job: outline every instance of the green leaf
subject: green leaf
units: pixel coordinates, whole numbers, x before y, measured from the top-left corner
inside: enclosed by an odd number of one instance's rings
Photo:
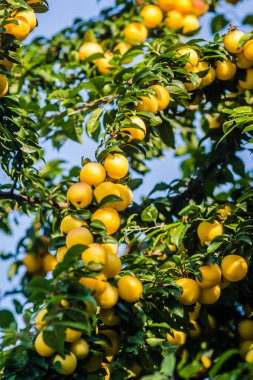
[[[157,128],[160,136],[165,145],[172,148],[175,148],[175,139],[174,132],[172,126],[169,122],[165,123],[165,122]]]
[[[45,293],[50,293],[51,291],[51,281],[41,277],[37,277],[37,278],[32,279],[27,286],[27,289],[33,292],[36,291],[42,291]]]
[[[52,91],[48,96],[48,99],[51,100],[65,100],[70,98],[70,90],[59,89],[59,90]]]
[[[35,152],[39,150],[40,149],[37,145],[37,148],[36,146],[32,146],[28,144],[25,144],[24,141],[22,141],[19,139],[16,140],[19,141],[21,145],[20,150],[24,152],[25,153],[30,154]]]
[[[15,319],[13,315],[9,310],[5,309],[4,310],[0,310],[0,327],[3,328],[9,328],[11,324],[16,324],[16,323]]]
[[[149,326],[152,327],[156,327],[160,329],[164,329],[170,331],[171,331],[171,327],[165,322],[161,322],[163,323],[153,323]]]
[[[102,207],[103,207],[108,204],[113,203],[119,202],[123,200],[119,196],[113,195],[109,195],[105,197],[104,197],[99,204],[100,209]]]
[[[40,170],[40,175],[45,178],[49,176],[54,176],[61,174],[63,170],[64,169],[60,167],[60,164],[63,164],[67,162],[64,160],[53,160],[49,162]]]
[[[209,253],[216,251],[223,243],[222,241],[218,242],[220,241],[217,241],[213,242],[208,246],[207,251]]]
[[[142,211],[141,216],[142,221],[152,222],[156,221],[156,220],[158,216],[158,211],[156,207],[152,205],[151,205],[146,208],[146,209]]]
[[[239,176],[244,177],[245,173],[245,169],[243,161],[238,157],[236,156],[235,155],[231,161],[231,164],[234,172],[239,175]]]
[[[183,305],[178,302],[175,302],[174,304],[170,306],[170,308],[173,312],[173,313],[181,318],[183,318],[184,314],[184,310]],[[178,294],[178,298],[180,294],[180,293],[179,291]]]
[[[61,355],[63,356],[64,355],[64,351],[65,333],[66,327],[57,324],[49,325],[49,323],[43,331],[43,338],[46,344],[52,348]]]
[[[233,110],[235,114],[235,117],[237,113],[239,114],[243,113],[250,114],[251,116],[252,112],[252,108],[248,106],[243,106],[239,107],[234,108],[234,110]]]
[[[52,250],[55,250],[60,247],[65,246],[65,244],[66,238],[63,236],[58,236],[54,238],[50,241],[49,248],[50,252]]]
[[[72,216],[76,219],[85,221],[90,219],[92,214],[91,211],[87,210],[82,210],[84,209],[80,210],[79,210],[71,212],[71,216]]]
[[[15,309],[16,313],[18,314],[22,314],[23,310],[23,306],[18,300],[14,299],[13,302]],[[1,317],[0,319],[1,321]]]
[[[242,24],[244,25],[248,24],[249,25],[253,25],[253,14],[249,14],[251,15],[248,15],[243,19]]]
[[[154,347],[161,346],[161,345],[165,340],[166,339],[158,338],[147,338],[146,341],[149,346]]]
[[[227,25],[229,24],[229,19],[228,21],[224,15],[218,15],[214,17],[211,22],[211,30],[213,34],[218,32],[222,29]]]
[[[248,126],[243,129],[243,133],[245,133],[253,131],[253,124],[252,124]]]
[[[245,200],[251,198],[253,198],[253,191],[248,191],[250,192],[247,192],[239,197],[237,200],[238,205],[239,204]]]
[[[87,122],[87,128],[86,126],[87,132],[87,133],[91,138],[93,135],[99,127],[99,120],[104,110],[103,108],[97,108],[91,113],[89,118]]]
[[[107,231],[106,227],[104,223],[98,220],[95,220],[95,219],[91,221],[90,226],[91,231],[96,230],[97,230],[96,232],[100,231],[105,232]]]
[[[171,237],[175,244],[178,246],[181,244],[186,232],[189,227],[188,225],[184,225],[183,223],[171,231]]]
[[[58,123],[63,129],[64,134],[69,138],[76,142],[81,143],[82,141],[82,135],[83,129],[82,124],[77,122],[76,117],[75,115],[72,116],[71,117],[69,113],[69,117],[65,122],[64,119],[64,115],[61,116],[58,122]]]
[[[149,122],[151,127],[154,127],[158,125],[162,124],[163,120],[162,122],[162,119],[158,116],[153,115],[150,120]]]
[[[239,351],[235,349],[230,349],[220,356],[215,364],[214,364],[209,372],[209,374],[210,380],[214,380],[216,376],[219,372],[224,364],[225,364],[227,360],[229,360],[232,356],[239,355]]]
[[[248,235],[241,233],[242,234],[237,234],[236,237],[237,241],[243,242],[249,245],[252,245],[253,244],[251,239]]]
[[[130,179],[127,183],[128,187],[132,190],[134,190],[138,188],[138,187],[142,185],[143,181],[144,180],[140,178],[136,178],[134,179]]]
[[[56,277],[60,275],[62,273],[67,271],[70,267],[77,259],[87,247],[87,246],[80,244],[79,244],[70,248],[65,255],[62,262],[60,263],[58,263],[53,272],[54,277]]]
[[[245,35],[241,37],[239,41],[238,48],[239,48],[243,47],[246,43],[247,42],[252,39],[253,34],[252,36],[252,34],[245,34]]]
[[[174,354],[173,353],[169,353],[171,354],[166,355],[163,360],[161,366],[162,373],[163,373],[168,376],[172,376],[174,372],[176,363],[176,359]]]
[[[13,278],[17,273],[18,267],[17,262],[13,262],[10,266],[7,274],[7,277],[9,280]]]
[[[99,76],[91,79],[89,80],[91,81],[81,83],[78,87],[79,91],[82,89],[86,89],[95,93],[100,94],[100,93],[104,86],[105,82],[105,80],[103,76]],[[88,61],[92,61],[95,57],[102,58],[100,57],[104,56],[99,53],[95,54],[94,54],[87,59]]]
[[[92,29],[88,29],[84,34],[84,41],[87,42],[97,42],[97,39],[93,30]]]

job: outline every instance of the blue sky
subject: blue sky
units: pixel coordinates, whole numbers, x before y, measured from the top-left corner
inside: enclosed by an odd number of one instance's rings
[[[48,13],[38,15],[39,25],[27,39],[26,44],[35,37],[42,35],[49,37],[53,34],[59,31],[64,27],[71,24],[74,18],[81,17],[85,19],[98,15],[100,10],[106,7],[114,4],[114,0],[101,0],[98,2],[95,0],[49,0],[50,10]],[[179,176],[179,161],[173,157],[174,152],[171,150],[166,153],[166,159],[160,160],[157,159],[148,165],[152,171],[144,178],[144,185],[134,194],[137,199],[143,194],[147,194],[155,183],[163,181],[169,182]],[[64,158],[68,160],[67,168],[79,164],[82,156],[93,158],[96,145],[93,141],[84,135],[83,145],[70,141],[65,144],[60,153],[52,149],[49,143],[45,144],[46,150],[46,161],[59,158]],[[30,225],[32,219],[26,218],[19,219],[20,225],[15,227],[15,234],[11,237],[3,235],[0,231],[0,237],[3,248],[7,251],[14,251],[18,239],[23,235],[26,228]],[[235,7],[225,4],[220,9],[222,13],[227,14],[235,25],[239,25],[238,14],[242,19],[244,14],[248,11],[251,0],[244,0],[242,5]],[[6,277],[9,263],[1,263],[0,292],[15,287],[18,281],[16,277],[12,283],[8,282]],[[211,15],[209,14],[200,19],[203,26],[200,37],[208,37],[209,31],[210,19]],[[0,300],[0,309],[10,305],[9,300]],[[241,29],[245,32],[249,31],[248,26]]]

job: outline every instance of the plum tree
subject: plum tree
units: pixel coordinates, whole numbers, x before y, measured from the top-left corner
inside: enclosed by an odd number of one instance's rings
[[[36,12],[47,12],[47,0],[5,0],[1,6],[0,98],[0,144],[1,166],[7,180],[0,188],[0,229],[11,235],[15,229],[14,221],[22,220],[24,214],[32,223],[17,244],[16,253],[3,246],[0,259],[11,261],[9,272],[10,288],[1,299],[12,296],[13,306],[12,311],[1,305],[0,314],[1,341],[0,372],[2,379],[34,380],[57,379],[185,379],[250,379],[252,375],[253,319],[252,223],[253,205],[251,153],[253,137],[252,115],[253,63],[253,35],[250,29],[251,17],[241,18],[241,2],[219,0],[159,0],[155,1],[115,0],[115,7],[105,10],[93,20],[78,20],[49,39],[38,38],[20,49],[22,41],[37,25]],[[151,160],[164,158],[167,173],[172,172],[167,150],[173,152],[180,165],[181,174],[170,183],[157,171],[157,182],[149,192],[145,186],[140,201],[134,192],[145,180]],[[72,168],[66,164],[65,142],[70,139],[81,145],[85,132],[98,145],[93,157],[86,157],[87,138],[82,146],[84,156]],[[64,160],[47,161],[45,138],[61,153]],[[208,12],[211,19],[211,34],[208,41],[198,37],[199,28],[209,19],[204,16]],[[237,14],[237,26],[231,25],[230,14]]]

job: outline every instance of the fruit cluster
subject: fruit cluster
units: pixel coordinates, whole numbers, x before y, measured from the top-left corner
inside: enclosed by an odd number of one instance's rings
[[[253,362],[253,320],[245,318],[239,321],[236,335],[234,331],[231,331],[228,333],[233,339],[237,334],[239,338],[239,350],[241,355],[245,360],[246,362],[251,363]],[[189,338],[193,340],[199,339],[199,341],[204,342],[206,333],[211,335],[214,330],[219,329],[217,322],[213,315],[208,314],[208,322],[209,326],[208,329],[202,328],[201,324],[202,323],[198,321],[200,313],[201,308],[201,304],[197,301],[193,311],[189,313],[189,317],[191,328],[189,334]],[[183,346],[187,340],[187,334],[181,331],[173,330],[173,336],[167,333],[167,339],[170,344],[173,345]],[[247,316],[252,315],[252,310],[248,304],[243,305],[243,310]],[[233,320],[231,324],[235,327],[235,321]],[[211,362],[209,358],[209,368],[211,364]]]
[[[55,256],[49,253],[49,247],[50,239],[45,236],[41,236],[34,240],[33,246],[29,247],[29,251],[23,260],[23,264],[26,268],[27,273],[32,277],[41,276],[45,276],[49,272],[53,271],[57,263]]]
[[[27,11],[21,11],[17,13],[11,17],[6,19],[3,26],[6,35],[12,36],[21,41],[26,38],[29,33],[37,26],[37,20],[35,14],[33,10]],[[0,72],[0,98],[4,97],[8,93],[9,87],[8,79],[6,75]],[[14,64],[6,58],[1,56],[0,64],[0,68],[2,66],[6,70],[11,70]]]
[[[249,319],[244,319],[239,323],[238,328],[238,332],[240,340],[239,347],[241,355],[246,361],[246,362],[253,363],[253,321]],[[250,313],[252,313],[252,310],[250,310]]]
[[[121,154],[116,153],[107,156],[102,164],[94,162],[85,163],[80,173],[80,182],[71,185],[67,192],[67,199],[70,206],[76,210],[93,209],[91,223],[95,221],[101,223],[106,231],[107,236],[104,240],[92,233],[86,220],[81,219],[70,213],[63,218],[60,225],[60,229],[66,241],[66,245],[58,248],[56,256],[58,263],[63,262],[65,256],[71,248],[77,245],[85,246],[80,256],[85,266],[84,274],[80,279],[80,283],[91,291],[94,297],[94,301],[99,307],[99,319],[107,326],[113,326],[119,324],[119,318],[113,309],[119,298],[130,303],[138,301],[142,295],[142,285],[138,278],[129,274],[123,275],[118,279],[114,279],[121,272],[121,259],[117,256],[118,250],[118,243],[110,236],[116,233],[120,226],[120,217],[118,212],[126,209],[132,201],[132,194],[130,189],[121,183],[111,182],[124,179],[128,173],[129,167],[127,158]],[[57,354],[53,359],[53,363],[60,362],[61,366],[59,372],[68,376],[76,370],[77,360],[84,360],[89,353],[89,343],[82,336],[82,332],[67,327],[65,339],[68,352],[64,358]],[[104,347],[107,358],[117,354],[120,347],[120,336],[114,330],[104,329],[99,333],[106,336],[112,344]],[[35,348],[38,354],[43,357],[50,357],[54,354],[54,350],[45,344],[42,331],[35,339]],[[98,368],[95,364],[94,372],[100,367],[103,357],[92,356],[87,359],[85,366],[88,372],[93,372],[94,362],[98,361]],[[44,317],[48,314],[45,308],[35,317],[35,325],[38,330],[42,330],[46,323]],[[61,305],[64,309],[69,307],[69,301],[62,300]],[[87,302],[86,307],[96,313],[96,308]],[[117,288],[109,281],[117,282]]]
[[[226,51],[221,58],[207,57],[203,60],[201,50],[192,46],[185,46],[181,48],[175,47],[175,59],[181,59],[178,65],[186,71],[186,75],[180,74],[178,78],[183,82],[187,91],[201,90],[219,80],[226,86],[226,81],[234,81],[237,87],[239,93],[245,90],[253,88],[253,40],[248,34],[246,39],[244,33],[231,26],[231,30],[224,36],[224,46]],[[103,46],[99,43],[89,41],[82,44],[79,50],[79,57],[81,62],[94,55],[94,59],[90,58],[101,74],[106,74],[116,68],[114,60],[114,55],[120,57],[123,64],[131,62],[131,58],[127,56],[124,60],[124,56],[133,46],[144,43],[148,36],[148,28],[151,29],[157,28],[163,19],[163,11],[168,11],[168,15],[165,19],[165,24],[172,29],[177,29],[181,27],[185,33],[194,30],[198,30],[198,25],[190,19],[195,18],[198,24],[197,17],[209,10],[205,1],[199,0],[189,0],[171,1],[159,0],[156,5],[150,4],[145,6],[141,9],[140,14],[143,18],[143,23],[139,22],[133,22],[125,26],[123,32],[123,41],[117,43],[111,51],[105,51]],[[144,111],[154,112],[151,105]],[[180,24],[184,20],[190,20],[185,24]],[[239,74],[235,78],[237,70]],[[179,21],[181,16],[182,21]],[[246,70],[242,72],[241,69]]]
[[[157,0],[157,4],[163,12],[167,12],[166,17],[164,21],[167,28],[171,30],[181,31],[182,34],[186,34],[196,32],[200,27],[199,23],[198,18],[208,12],[209,8],[208,3],[204,0],[178,0],[180,1],[172,0]],[[145,22],[145,18],[143,14],[144,20]]]
[[[238,81],[239,89],[244,90],[248,90],[253,89],[253,39],[247,37],[245,41],[245,34],[241,31],[234,28],[230,28],[232,29],[225,35],[224,40],[224,46],[227,51],[235,57],[235,64],[230,62],[226,69],[228,75],[230,80],[236,73],[237,69],[242,69],[247,71],[240,76],[246,78],[244,79],[239,77]],[[223,69],[225,69],[225,65]]]
[[[155,83],[157,84],[152,85],[146,89],[147,95],[143,96],[140,96],[140,100],[136,107],[136,112],[148,112],[157,113],[167,108],[170,102],[170,95],[167,89],[163,85]],[[129,116],[129,127],[123,126],[120,130],[120,132],[123,137],[128,136],[128,141],[135,140],[144,140],[146,133],[146,126],[143,120],[139,116]],[[97,54],[104,54],[104,51],[102,45],[96,42],[85,42],[80,48],[79,55],[81,61]],[[96,58],[91,61],[96,64],[100,73],[108,73],[113,66],[109,62],[112,58],[111,53],[105,53],[105,58]],[[131,46],[125,42],[120,42],[115,46],[114,50],[118,51],[122,57]],[[197,61],[199,60],[196,52],[187,48],[185,49],[180,49],[178,52],[179,55],[188,56],[189,52],[195,53]],[[201,82],[205,84],[208,80],[208,74]]]
[[[166,87],[160,84],[154,84],[146,89],[147,95],[140,97],[140,100],[136,107],[136,112],[149,112],[156,113],[165,109],[168,107],[170,100],[170,95]],[[144,140],[146,133],[146,126],[143,120],[135,115],[129,117],[129,126],[123,126],[120,130],[120,132],[123,137],[128,136],[128,141],[135,140]],[[85,42],[80,48],[79,52],[80,60],[82,61],[96,54],[104,54],[104,51],[102,45],[96,42]],[[91,61],[96,64],[99,72],[104,74],[109,72],[113,66],[109,63],[112,58],[112,53],[106,53],[104,58],[96,58]],[[131,47],[131,45],[125,42],[120,42],[113,48],[123,56]]]
[[[189,92],[197,89],[201,89],[212,84],[217,79],[223,82],[235,80],[239,94],[245,90],[249,90],[253,89],[253,40],[242,32],[232,27],[231,27],[229,32],[224,37],[224,47],[230,55],[222,60],[202,61],[194,49],[189,47],[183,48],[179,51],[180,55],[185,55],[189,61],[183,68],[190,73],[194,73],[198,75],[198,79],[194,83],[185,81],[185,87]],[[238,74],[236,78],[236,73]]]
[[[57,260],[60,264],[70,249],[77,245],[86,246],[80,255],[85,267],[84,275],[80,279],[80,283],[92,292],[98,308],[86,301],[86,305],[89,312],[97,314],[104,327],[98,333],[106,336],[111,344],[103,347],[107,361],[111,361],[121,347],[121,338],[117,331],[108,328],[120,324],[120,319],[114,308],[119,298],[131,304],[138,301],[142,294],[142,284],[135,276],[129,275],[120,276],[121,266],[121,259],[117,256],[118,250],[118,243],[110,236],[116,233],[120,226],[120,220],[118,212],[126,209],[131,202],[133,196],[127,186],[116,182],[125,178],[128,173],[128,161],[123,155],[115,153],[107,156],[102,164],[94,162],[85,163],[80,173],[80,182],[74,184],[68,189],[67,198],[70,206],[80,211],[89,207],[92,211],[91,222],[97,221],[103,224],[106,230],[107,238],[101,240],[101,236],[92,233],[89,227],[88,220],[83,220],[71,210],[61,221],[60,228],[67,244],[57,249]],[[220,266],[216,263],[203,265],[198,268],[200,274],[194,278],[186,277],[177,278],[175,282],[182,289],[178,300],[181,304],[194,309],[189,312],[189,319],[191,327],[190,334],[191,339],[197,338],[200,333],[200,327],[197,321],[201,306],[214,304],[219,298],[222,290],[232,282],[240,281],[246,276],[248,269],[247,261],[242,257],[236,254],[230,254],[222,258]],[[66,355],[63,357],[58,354],[54,356],[53,363],[60,363],[59,372],[64,375],[69,375],[75,371],[78,360],[84,360],[83,364],[88,372],[97,371],[101,365],[105,368],[109,377],[109,369],[103,359],[103,355],[92,355],[89,351],[89,337],[83,336],[83,332],[67,327],[65,334],[65,347]],[[205,221],[199,223],[197,233],[201,245],[204,246],[212,241],[216,237],[223,234],[222,222],[233,212],[229,205],[217,211],[218,219],[212,223]],[[47,321],[47,310],[43,309],[35,318],[35,326],[40,331],[35,340],[35,349],[39,355],[46,358],[54,355],[55,351],[45,343],[43,336],[43,329],[50,320]],[[172,345],[180,346],[185,344],[187,336],[185,332],[173,329],[166,335],[167,341]],[[60,306],[64,309],[69,307],[69,302],[63,299]],[[207,317],[211,326],[215,324],[211,315]],[[112,285],[116,282],[117,286]]]
[[[163,12],[167,12],[164,22],[167,28],[173,30],[181,30],[183,34],[195,32],[199,29],[198,17],[208,11],[208,6],[205,0],[181,0],[177,1],[173,0],[158,0],[156,5],[151,4],[143,6],[139,14],[143,19],[143,23],[139,22],[133,22],[125,26],[123,32],[124,41],[117,43],[114,47],[112,52],[110,51],[105,52],[102,46],[95,42],[86,42],[79,48],[79,56],[81,61],[95,54],[104,55],[104,57],[95,59],[92,62],[96,64],[98,70],[102,75],[107,73],[115,67],[110,62],[113,58],[113,52],[117,54],[122,58],[131,48],[133,46],[144,42],[148,37],[149,29],[157,28],[163,22],[164,16]],[[131,62],[131,59],[123,59],[124,64]]]
[[[230,254],[222,258],[220,266],[216,263],[203,265],[198,268],[199,275],[194,278],[183,277],[179,279],[175,282],[183,289],[179,298],[180,303],[187,306],[194,305],[194,310],[188,313],[191,328],[189,336],[193,339],[197,338],[200,334],[201,330],[197,321],[202,305],[211,305],[217,302],[220,297],[222,289],[226,288],[232,283],[240,281],[245,277],[248,271],[248,265],[246,261],[242,256],[235,254]],[[212,223],[202,221],[198,226],[197,233],[202,246],[208,244],[216,237],[223,233],[223,228],[221,223],[217,219]],[[183,331],[173,329],[171,333],[167,333],[166,338],[171,345],[184,345],[188,335]],[[227,206],[223,209],[216,210],[221,219],[226,219],[227,215],[232,213],[230,206]],[[216,324],[211,315],[208,315],[209,325],[211,326]],[[251,347],[248,341],[247,348]],[[252,325],[252,320],[248,322]]]
[[[186,46],[177,50],[176,58],[182,57],[186,59],[186,64],[182,67],[190,74],[198,74],[194,81],[189,81],[185,76],[184,85],[187,91],[191,92],[195,90],[203,90],[204,88],[213,84],[216,79],[222,82],[226,85],[226,81],[233,81],[237,88],[239,94],[246,90],[253,89],[253,40],[249,39],[243,46],[245,35],[240,30],[230,30],[224,37],[224,46],[228,53],[233,55],[227,56],[220,60],[202,60],[198,52],[192,47]],[[214,121],[212,128],[217,128],[220,124],[215,117]]]

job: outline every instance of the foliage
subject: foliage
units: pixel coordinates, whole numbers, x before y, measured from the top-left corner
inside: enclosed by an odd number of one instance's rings
[[[220,34],[229,23],[229,17],[219,13],[218,1],[208,1],[209,12],[213,12],[211,24],[213,39],[209,41],[195,37],[198,28],[186,34],[183,27],[173,31],[165,27],[166,20],[150,31],[147,40],[137,44],[124,38],[124,27],[133,22],[144,23],[140,11],[148,1],[115,1],[115,7],[103,11],[98,19],[84,21],[78,18],[72,25],[49,39],[41,37],[21,49],[19,40],[5,31],[9,16],[17,18],[20,11],[46,12],[49,6],[45,0],[25,1],[4,0],[0,7],[1,58],[16,64],[11,70],[1,64],[0,73],[7,76],[10,87],[8,94],[0,99],[0,141],[1,167],[9,181],[0,185],[0,229],[11,235],[10,214],[29,215],[34,220],[23,238],[18,242],[16,252],[2,252],[0,258],[13,261],[8,274],[10,280],[19,275],[19,287],[5,294],[13,297],[16,314],[23,318],[21,325],[9,310],[0,310],[1,343],[0,364],[1,378],[10,380],[47,379],[65,379],[61,366],[39,353],[36,344],[38,334],[35,317],[40,310],[48,310],[43,321],[43,338],[46,345],[63,357],[72,347],[67,339],[67,329],[78,330],[89,344],[89,355],[79,360],[77,366],[68,376],[72,379],[152,379],[249,379],[252,374],[252,360],[246,358],[253,340],[252,332],[245,338],[240,330],[242,321],[252,320],[252,228],[253,215],[252,168],[248,169],[244,155],[252,153],[253,132],[252,101],[252,69],[240,69],[238,57],[224,46],[224,36]],[[52,147],[61,150],[68,138],[82,144],[84,133],[99,144],[95,154],[96,162],[102,164],[113,190],[98,200],[96,193],[97,187],[93,186],[91,198],[82,209],[69,192],[80,174],[80,164],[65,171],[66,160],[45,161],[44,143],[49,140]],[[95,280],[106,271],[99,261],[86,264],[85,257],[90,242],[69,243],[69,231],[65,232],[61,222],[68,216],[73,217],[77,227],[88,228],[95,243],[121,245],[122,270],[104,280],[119,293],[119,300],[112,305],[118,320],[112,327],[103,321],[101,310],[105,309],[97,291],[82,283],[83,278]],[[223,288],[217,302],[203,303],[198,315],[193,316],[196,311],[196,300],[187,304],[181,300],[184,289],[177,280],[192,279],[197,284],[203,280],[202,267],[214,264],[222,269],[223,281],[214,285]],[[164,182],[156,184],[150,193],[144,195],[140,203],[131,202],[131,192],[141,185],[149,168],[149,160],[163,157],[170,148],[181,161],[181,177],[168,184]],[[116,208],[125,195],[115,188],[121,184],[128,194],[127,205],[120,209],[121,226],[110,234],[106,221],[94,219],[93,215],[99,209]],[[233,255],[241,257],[248,270],[243,277],[228,284],[222,260]],[[170,102],[159,112],[141,108],[140,100],[158,97],[153,85],[159,84],[170,96]],[[128,158],[131,170],[122,175],[112,176],[105,160],[115,155]],[[104,69],[99,69],[99,63],[104,62],[104,53],[99,52],[82,59],[80,49],[86,42],[95,42],[106,52],[113,52]],[[126,289],[126,295],[120,292],[120,280],[129,275],[144,287],[133,303],[129,299],[138,287]],[[226,80],[218,74],[219,63],[230,60],[237,71]],[[206,63],[206,68],[197,70],[189,54],[178,53],[185,47],[191,48],[199,61]],[[137,115],[145,124],[146,137],[138,140],[131,138],[131,131],[143,132],[142,127],[131,120]],[[203,237],[199,230],[202,222],[219,228],[219,232]],[[119,348],[114,350],[114,344],[104,332],[109,329],[117,333]],[[126,40],[132,44],[125,54],[116,49],[115,45]],[[241,37],[238,48],[245,48],[252,39],[252,32]],[[188,335],[185,343],[173,344],[177,332]],[[100,365],[93,371],[89,370],[90,360],[101,357]],[[212,69],[215,74],[212,81],[204,86],[204,81]],[[92,160],[82,157],[82,170]],[[250,14],[241,24],[252,24]],[[25,298],[24,306],[16,296],[20,294]],[[61,247],[67,250],[59,260]],[[245,340],[251,342],[243,352]]]

